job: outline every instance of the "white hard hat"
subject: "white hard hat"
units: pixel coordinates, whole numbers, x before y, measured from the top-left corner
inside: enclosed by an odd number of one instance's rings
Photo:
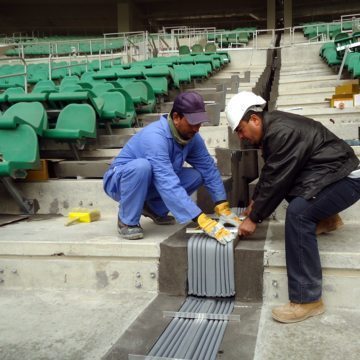
[[[225,111],[228,122],[233,132],[236,129],[244,115],[250,108],[254,107],[258,107],[257,109],[255,108],[252,110],[262,111],[266,104],[266,101],[261,97],[251,92],[247,91],[242,91],[232,97],[226,107]]]

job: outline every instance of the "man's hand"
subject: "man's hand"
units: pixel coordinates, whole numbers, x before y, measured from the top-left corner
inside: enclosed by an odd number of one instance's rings
[[[241,220],[240,219],[235,213],[231,211],[229,206],[229,202],[226,201],[219,204],[214,208],[215,212],[219,217],[219,221],[223,224],[230,224],[237,227],[241,224]]]
[[[235,236],[226,229],[218,222],[210,218],[206,215],[202,213],[198,217],[197,221],[201,229],[209,236],[215,239],[220,243],[224,245],[226,245],[226,243],[231,241],[235,239]]]
[[[247,208],[243,211],[242,215],[247,216],[249,216],[252,210],[252,209],[254,202],[252,199],[251,201]]]
[[[252,235],[255,231],[257,226],[258,225],[249,218],[246,218],[239,227],[238,230],[239,237],[240,236],[248,236]]]

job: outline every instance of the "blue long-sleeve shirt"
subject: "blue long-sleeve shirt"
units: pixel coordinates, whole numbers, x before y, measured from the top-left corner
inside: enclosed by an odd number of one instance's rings
[[[181,185],[177,174],[181,171],[185,161],[201,173],[205,186],[211,195],[213,202],[227,199],[223,183],[219,172],[212,158],[206,148],[204,141],[198,133],[184,146],[177,143],[173,137],[166,117],[162,116],[159,120],[147,126],[131,138],[119,154],[114,160],[110,167],[123,165],[135,159],[143,158],[148,160],[152,167],[153,173],[153,182],[162,199],[167,207],[180,223],[184,223],[194,218],[200,214],[201,210],[193,201]]]

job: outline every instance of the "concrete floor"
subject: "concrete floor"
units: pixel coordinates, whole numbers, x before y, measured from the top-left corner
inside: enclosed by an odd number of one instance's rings
[[[303,322],[291,324],[283,324],[276,322],[271,319],[271,305],[263,305],[255,353],[254,360],[287,360],[291,359],[302,360],[358,360],[360,352],[360,344],[359,340],[360,326],[360,310],[350,310],[335,308],[328,308],[324,314],[307,320]]]
[[[114,294],[97,292],[15,291],[2,289],[0,299],[0,359],[5,360],[43,360],[57,359],[66,360],[101,359],[109,349],[156,296],[156,294],[147,292]]]

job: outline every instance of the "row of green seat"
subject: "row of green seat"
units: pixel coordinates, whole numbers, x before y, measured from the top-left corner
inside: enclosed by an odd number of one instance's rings
[[[206,54],[215,53],[217,50],[216,46],[214,42],[210,43],[207,43],[204,48],[201,44],[194,44],[191,48],[187,45],[180,45],[178,51],[179,51],[179,55],[185,55],[193,53],[194,54],[201,54],[205,52]]]
[[[344,64],[344,68],[348,71],[349,75],[354,78],[360,78],[360,33],[357,32],[350,35],[347,33],[341,33],[336,35],[334,40],[335,41],[323,44],[320,49],[319,54],[328,65],[332,67],[339,67],[342,63],[345,52],[346,46],[350,46],[350,50],[347,54]]]
[[[31,103],[18,103],[9,108],[5,113],[0,115],[0,152],[1,156],[0,167],[0,176],[9,176],[15,178],[24,178],[26,174],[26,170],[33,169],[37,169],[40,167],[39,144],[39,138],[47,138],[70,143],[88,138],[96,138],[96,119],[94,110],[91,106],[84,104],[71,104],[66,107],[60,112],[56,122],[56,126],[52,129],[48,128],[48,124],[47,113],[41,104],[37,102]]]
[[[85,71],[95,71],[101,68],[109,68],[115,65],[121,64],[121,59],[118,58],[113,60],[109,59],[101,60],[93,60],[86,63],[83,61],[71,61],[70,63],[65,61],[55,62],[51,62],[51,79],[55,80],[63,78],[69,75],[68,74],[81,76]],[[24,73],[25,70],[24,65],[11,65],[7,64],[0,67],[0,88],[7,88],[15,86],[24,86],[24,75],[1,78],[1,76],[6,76],[20,73]],[[29,64],[27,67],[27,80],[29,84],[35,84],[39,81],[49,79],[49,64],[43,63],[36,64]]]
[[[124,43],[123,39],[112,39],[106,40],[102,39],[94,40],[79,40],[75,42],[55,42],[43,43],[39,42],[32,44],[23,44],[23,51],[24,55],[29,56],[49,56],[50,54],[61,55],[67,55],[71,54],[75,52],[78,54],[84,54],[97,53],[107,51],[111,51],[113,50],[120,51],[124,48]],[[13,49],[9,49],[4,53],[8,56],[18,56],[21,51],[20,47],[18,47]]]
[[[56,85],[52,80],[43,80],[36,83],[31,92],[27,93],[20,87],[12,87],[0,94],[0,107],[4,110],[13,104],[19,102],[30,102],[39,101],[48,109],[61,109],[71,103],[87,103],[94,107],[98,115],[99,120],[109,129],[109,125],[130,128],[135,123],[136,113],[153,112],[156,102],[156,97],[166,95],[171,87],[179,88],[182,84],[189,83],[194,79],[208,78],[213,72],[218,70],[227,62],[218,54],[203,54],[194,56],[178,56],[163,58],[156,58],[125,65],[118,65],[98,71],[85,72],[79,77],[74,75],[65,77]]]
[[[79,78],[73,77],[64,80],[59,88],[50,80],[45,80],[37,83],[32,92],[26,94],[22,88],[10,88],[0,95],[0,106],[5,108],[15,103],[25,102],[27,103],[40,102],[49,110],[57,110],[62,109],[69,104],[76,103],[83,103],[91,105],[96,111],[101,122],[106,123],[110,121],[111,123],[121,127],[132,127],[136,118],[136,112],[153,112],[156,102],[155,95],[150,84],[145,81],[133,81],[128,83],[123,87],[118,83],[115,84],[102,82],[85,83],[92,88],[85,88],[81,87]]]
[[[215,33],[209,33],[207,36],[208,41],[214,41],[222,47],[226,47],[230,46],[234,44],[236,45],[241,44],[247,45],[249,41],[253,38],[253,34],[257,29],[254,27],[249,27],[247,28],[239,28],[229,31],[224,30],[220,32],[218,31]]]
[[[338,22],[336,23],[319,23],[317,22],[304,24],[303,31],[305,38],[312,39],[322,34],[328,36],[329,39],[335,39],[336,35],[344,31],[351,31],[353,25],[351,21],[347,21],[342,24]]]
[[[150,68],[159,65],[166,65],[170,66],[184,64],[211,63],[213,68],[221,66],[229,62],[230,58],[227,52],[215,52],[217,53],[191,54],[195,58],[177,57],[162,57],[150,59],[142,62],[138,62],[131,65],[123,65],[124,69],[134,66],[144,66]],[[51,79],[55,80],[63,78],[69,74],[81,76],[85,71],[96,71],[100,69],[108,69],[115,65],[117,66],[121,64],[120,59],[107,59],[101,61],[97,60],[93,60],[87,63],[75,61],[67,62],[55,62],[51,64]],[[24,86],[24,75],[1,78],[1,77],[24,72],[24,65],[4,65],[0,67],[0,88],[7,88],[17,86]],[[38,64],[30,64],[27,68],[27,79],[30,84],[34,84],[39,81],[49,79],[49,65],[44,63]],[[66,67],[70,65],[72,67]]]

